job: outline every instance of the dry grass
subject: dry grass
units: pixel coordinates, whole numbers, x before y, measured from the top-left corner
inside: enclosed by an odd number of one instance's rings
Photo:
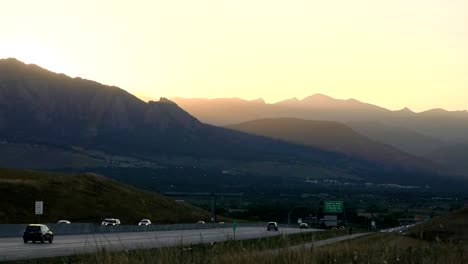
[[[407,263],[440,264],[444,263],[457,264],[468,263],[467,246],[460,244],[456,244],[431,242],[394,234],[378,234],[367,237],[309,250],[286,250],[276,254],[266,248],[275,248],[281,243],[289,243],[287,241],[270,240],[265,240],[258,243],[248,243],[240,241],[233,241],[212,245],[201,245],[195,246],[190,249],[186,247],[120,252],[101,251],[95,254],[65,258],[57,258],[46,262],[42,261],[35,263],[113,263],[117,264],[140,263],[160,263],[187,264],[198,263],[217,264],[252,263],[258,264],[263,263],[304,263],[321,264],[348,263],[352,264],[359,263]]]
[[[185,203],[179,203],[157,193],[144,191],[101,176],[94,175],[89,173],[83,174],[73,174],[41,172],[0,168],[0,223],[27,223],[36,222],[37,218],[34,214],[34,201],[39,200],[44,201],[44,214],[41,218],[43,222],[55,222],[60,219],[67,219],[73,222],[98,222],[106,217],[113,217],[120,218],[124,224],[134,224],[144,218],[149,218],[155,223],[193,223],[199,220],[208,220],[210,216],[208,212]]]
[[[461,241],[468,241],[468,207],[443,216],[438,217],[426,223],[421,224],[417,225],[408,231],[408,235],[414,237],[423,239],[431,241],[444,241],[448,242],[457,243]]]

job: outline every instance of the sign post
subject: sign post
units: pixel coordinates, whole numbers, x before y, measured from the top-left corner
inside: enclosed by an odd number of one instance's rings
[[[232,224],[233,233],[234,237],[234,240],[236,240],[236,235],[237,223],[234,221]]]
[[[40,216],[43,215],[43,203],[44,205],[43,201],[36,201],[35,204],[35,215],[37,215],[39,219],[39,224],[40,222]]]

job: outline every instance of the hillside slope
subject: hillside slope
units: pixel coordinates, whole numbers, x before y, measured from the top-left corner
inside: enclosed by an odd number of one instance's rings
[[[42,222],[55,222],[61,219],[67,219],[73,222],[98,222],[106,217],[112,217],[119,218],[125,224],[135,224],[143,218],[149,218],[155,223],[193,223],[199,220],[209,220],[209,213],[183,202],[176,202],[159,194],[140,190],[104,177],[91,174],[69,174],[27,171],[8,169],[0,169],[0,223],[28,223],[38,221],[34,213],[34,201],[44,201],[44,215],[40,217]]]
[[[433,219],[428,222],[417,225],[411,228],[407,233],[412,236],[421,238],[433,241],[450,241],[455,243],[459,243],[461,241],[466,241],[468,238],[468,207],[464,207],[466,208],[456,211],[452,212],[446,215],[438,217]]]
[[[463,175],[468,173],[468,162],[467,164],[468,156],[468,144],[458,144],[454,145],[449,145],[441,147],[425,155],[428,158],[434,160],[458,173]]]
[[[340,123],[329,121],[315,121],[290,118],[273,118],[256,120],[234,125],[227,127],[240,131],[265,136],[290,142],[319,148],[324,150],[342,153],[360,158],[403,166],[427,168],[436,168],[431,162],[403,152],[388,145],[373,141],[357,133],[347,126]]]
[[[80,147],[86,149],[99,150],[111,153],[144,157],[153,157],[158,155],[225,158],[230,159],[258,159],[283,158],[293,154],[297,156],[304,155],[326,156],[326,153],[250,135],[208,125],[201,123],[172,102],[163,98],[159,101],[146,103],[120,88],[103,85],[95,82],[54,73],[33,65],[27,65],[14,59],[0,60],[0,142],[6,142],[49,145],[64,148]]]
[[[419,156],[424,156],[427,154],[432,152],[446,144],[442,141],[432,137],[426,136],[413,130],[402,127],[397,127],[383,124],[379,122],[350,122],[345,125],[347,125],[357,132],[369,138],[395,147],[408,153]]]

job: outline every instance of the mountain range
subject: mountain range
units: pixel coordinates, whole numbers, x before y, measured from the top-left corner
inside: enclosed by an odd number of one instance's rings
[[[377,122],[388,126],[401,127],[438,139],[453,142],[468,142],[468,111],[448,111],[441,109],[433,109],[420,113],[416,113],[407,108],[395,112],[372,104],[364,103],[354,99],[341,100],[320,94],[315,94],[301,100],[294,98],[271,104],[266,103],[259,99],[252,101],[235,98],[204,99],[198,98],[193,99],[176,97],[170,99],[203,122],[221,126],[230,125],[262,118],[289,117],[311,120],[326,120],[346,123],[351,122]]]
[[[310,120],[320,120],[335,121],[344,123],[365,122],[376,122],[388,126],[405,129],[440,140],[451,142],[468,142],[468,111],[448,111],[441,109],[433,109],[419,113],[414,112],[407,108],[395,112],[372,104],[364,103],[354,99],[341,100],[320,94],[315,94],[301,100],[294,98],[271,104],[266,103],[259,99],[251,101],[235,98],[203,99],[197,98],[192,99],[177,97],[170,99],[203,122],[216,125],[223,126],[264,118],[289,117]]]
[[[402,166],[416,166],[435,169],[437,167],[428,161],[409,154],[391,146],[370,139],[356,132],[349,127],[341,123],[333,121],[323,121],[305,120],[293,118],[271,118],[269,119],[260,119],[229,126],[228,128],[244,132],[287,141],[293,143],[319,148],[327,151],[336,152],[368,160],[378,161]]]
[[[237,98],[202,99],[198,98],[191,99],[176,97],[171,99],[201,121],[211,124],[230,127],[236,127],[239,123],[268,118],[293,118],[305,120],[324,121],[331,121],[338,122],[373,141],[382,143],[412,155],[428,159],[446,167],[450,170],[460,174],[468,174],[467,167],[458,161],[468,155],[466,148],[460,147],[468,144],[468,113],[464,111],[448,111],[441,109],[432,109],[424,112],[416,113],[407,108],[395,112],[372,104],[364,103],[354,99],[341,100],[320,94],[315,94],[301,100],[294,98],[271,104],[266,103],[261,99],[250,101]]]
[[[259,159],[280,153],[286,154],[292,152],[298,154],[302,151],[313,153],[309,149],[299,146],[285,144],[261,137],[255,137],[226,129],[203,124],[169,100],[163,98],[159,101],[146,103],[122,89],[79,78],[71,78],[61,74],[56,74],[34,65],[27,65],[14,59],[0,60],[0,139],[7,142],[41,144],[66,148],[77,147],[104,151],[109,153],[142,156],[146,157],[154,155],[187,155],[193,157],[218,157],[246,159],[252,156]]]
[[[145,102],[117,87],[103,85],[96,82],[80,78],[71,78],[65,75],[51,72],[36,65],[27,65],[15,59],[0,60],[0,166],[10,167],[75,170],[79,169],[89,171],[96,167],[120,174],[111,169],[117,166],[145,167],[149,169],[146,180],[161,178],[171,186],[169,175],[185,175],[182,183],[190,182],[195,186],[209,173],[213,179],[232,180],[233,176],[244,184],[256,177],[261,182],[264,176],[277,177],[281,186],[291,186],[290,180],[302,185],[306,178],[335,177],[362,182],[394,183],[420,185],[440,185],[450,180],[426,160],[403,153],[353,134],[375,151],[381,151],[379,160],[370,156],[378,157],[377,152],[357,155],[357,144],[349,148],[354,151],[349,152],[282,138],[272,138],[267,135],[255,135],[202,123],[207,119],[198,117],[196,111],[191,115],[192,110],[180,108],[176,102],[163,98],[158,101]],[[202,105],[227,120],[248,116],[257,119],[259,114],[251,109],[258,109],[267,113],[271,106],[260,100],[251,102],[238,99],[217,101],[216,106],[225,109],[218,111],[209,104]],[[360,103],[354,100],[337,102],[337,110],[329,109],[337,117],[341,108],[352,104],[353,111],[349,111],[349,115],[358,116],[370,111],[374,115],[389,111],[374,106]],[[314,98],[320,98],[323,109],[327,107],[329,97],[316,96],[300,102],[308,106]],[[180,174],[168,170],[168,168],[184,168],[194,173]],[[122,177],[132,182],[140,180],[131,172]],[[301,107],[286,106],[296,113],[308,113]],[[278,116],[286,108],[274,108]],[[384,159],[388,153],[392,158]],[[224,187],[227,182],[219,182]]]

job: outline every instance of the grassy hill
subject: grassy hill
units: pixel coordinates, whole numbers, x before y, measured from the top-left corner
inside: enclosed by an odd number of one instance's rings
[[[67,219],[73,222],[97,222],[106,217],[112,217],[119,218],[123,224],[134,224],[143,218],[149,218],[155,223],[193,223],[199,220],[209,220],[209,213],[183,202],[177,202],[159,194],[140,190],[94,174],[67,174],[6,169],[0,169],[0,223],[25,223],[34,222],[38,220],[34,213],[34,202],[40,200],[44,201],[44,215],[40,217],[42,222],[54,222],[60,219]]]
[[[411,236],[421,238],[432,241],[450,241],[455,242],[468,240],[468,207],[443,216],[435,218],[429,222],[417,225],[407,232]]]

